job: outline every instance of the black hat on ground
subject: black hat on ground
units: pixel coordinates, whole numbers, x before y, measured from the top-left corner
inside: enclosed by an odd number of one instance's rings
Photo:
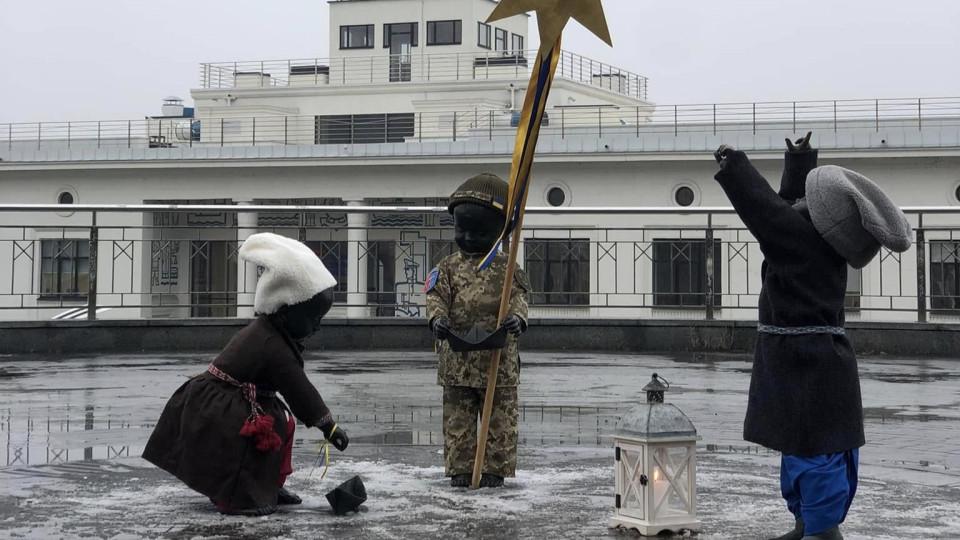
[[[358,511],[360,505],[366,501],[367,497],[365,488],[361,478],[358,476],[354,476],[326,494],[326,497],[333,510],[336,515],[342,515],[352,512]]]

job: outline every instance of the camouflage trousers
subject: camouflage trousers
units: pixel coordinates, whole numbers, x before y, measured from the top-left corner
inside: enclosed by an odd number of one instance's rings
[[[446,475],[471,474],[476,453],[478,434],[485,393],[485,389],[457,386],[443,386],[443,419],[444,451]],[[498,387],[495,392],[494,401],[486,447],[483,472],[505,477],[513,477],[516,471],[518,431],[518,396],[517,387]]]

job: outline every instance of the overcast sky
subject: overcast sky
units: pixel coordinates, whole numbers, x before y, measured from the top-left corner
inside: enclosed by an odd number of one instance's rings
[[[603,0],[615,46],[611,50],[575,23],[565,33],[565,48],[649,77],[651,99],[660,104],[822,99],[960,96],[960,0]],[[158,113],[161,98],[173,94],[189,99],[189,90],[198,85],[200,62],[327,56],[328,8],[324,0],[171,0],[148,2],[137,0],[1,0],[0,17],[0,122],[114,119],[133,119]]]

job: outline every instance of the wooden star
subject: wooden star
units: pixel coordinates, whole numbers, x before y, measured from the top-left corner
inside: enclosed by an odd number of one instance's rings
[[[603,41],[612,47],[612,42],[602,6],[601,0],[501,0],[485,22],[489,22],[532,11],[536,11],[541,42],[541,48],[550,48],[561,35],[566,24],[570,18],[574,18]]]

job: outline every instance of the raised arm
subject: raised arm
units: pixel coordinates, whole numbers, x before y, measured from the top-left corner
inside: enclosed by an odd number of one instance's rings
[[[819,236],[811,223],[806,220],[785,200],[773,190],[767,181],[752,164],[744,152],[722,145],[715,154],[721,169],[715,176],[743,222],[758,241],[765,257],[775,262],[788,262],[804,256],[816,242]]]

